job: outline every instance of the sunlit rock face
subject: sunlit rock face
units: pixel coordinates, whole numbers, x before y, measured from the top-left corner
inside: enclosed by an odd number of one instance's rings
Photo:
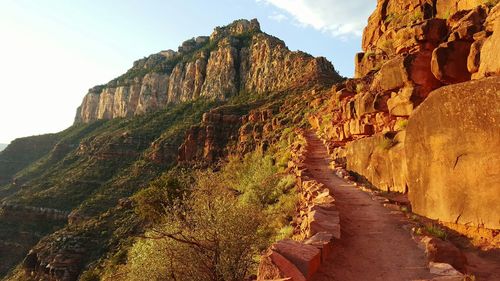
[[[217,27],[209,37],[199,37],[184,41],[177,52],[170,50],[161,52],[135,62],[133,67],[125,74],[102,86],[97,86],[89,90],[77,112],[75,123],[86,123],[101,119],[134,116],[166,107],[170,104],[194,100],[201,97],[210,99],[223,100],[241,93],[251,93],[264,94],[293,87],[313,78],[329,79],[334,81],[340,78],[329,61],[323,58],[315,58],[303,52],[293,52],[288,49],[284,42],[261,31],[258,20],[238,20],[225,27]]]
[[[335,161],[379,189],[386,191],[408,193],[414,212],[446,223],[500,229],[498,214],[494,200],[498,201],[498,174],[494,168],[498,158],[498,125],[492,121],[498,119],[499,98],[498,79],[500,68],[498,46],[500,42],[500,4],[496,1],[451,1],[447,0],[419,1],[379,0],[377,7],[369,19],[363,35],[362,52],[355,56],[355,78],[334,86],[319,110],[309,116],[309,122],[324,138]]]

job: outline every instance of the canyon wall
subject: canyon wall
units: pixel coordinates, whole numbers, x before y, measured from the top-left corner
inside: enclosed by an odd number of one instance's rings
[[[77,112],[75,119],[75,123],[86,123],[101,119],[108,119],[133,116],[163,108],[168,105],[203,98],[222,100],[240,94],[254,93],[263,95],[268,93],[295,87],[295,85],[316,79],[334,80],[339,78],[332,65],[324,58],[315,58],[303,52],[291,52],[282,40],[261,32],[259,22],[255,20],[238,20],[227,26],[216,28],[210,37],[202,36],[185,41],[176,52],[171,50],[161,52],[135,62],[133,66],[128,72],[105,85],[95,87],[89,90]]]
[[[371,16],[363,34],[362,52],[355,56],[356,71],[355,78],[333,87],[316,113],[310,114],[309,121],[327,143],[337,165],[344,166],[362,180],[381,190],[408,193],[415,213],[448,223],[495,229],[500,228],[500,212],[491,201],[498,201],[500,173],[494,168],[498,158],[498,127],[500,91],[498,87],[500,68],[498,53],[500,17],[500,6],[497,1],[411,1],[379,0],[377,8]]]

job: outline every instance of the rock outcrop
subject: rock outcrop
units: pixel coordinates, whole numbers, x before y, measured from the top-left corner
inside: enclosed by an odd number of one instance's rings
[[[405,147],[407,157],[409,193],[414,212],[434,219],[463,224],[470,224],[495,229],[500,229],[500,207],[498,203],[500,173],[498,169],[500,157],[500,123],[500,76],[491,78],[444,87],[434,92],[413,114],[408,123]]]
[[[340,78],[329,61],[323,58],[315,58],[303,52],[293,52],[288,49],[283,41],[262,32],[256,19],[251,21],[239,20],[227,26],[216,28],[210,37],[198,37],[184,42],[176,53],[170,50],[161,52],[135,62],[133,67],[123,75],[105,85],[95,87],[89,90],[77,112],[75,123],[86,123],[101,119],[108,119],[138,115],[165,107],[170,104],[194,100],[201,97],[210,99],[223,100],[241,93],[255,93],[263,95],[272,92],[292,88],[297,84],[306,83],[312,79],[334,80]]]
[[[494,168],[499,155],[494,151],[498,144],[498,111],[499,92],[497,79],[484,77],[499,76],[498,40],[500,21],[500,4],[496,1],[412,1],[379,0],[376,11],[372,14],[364,31],[362,48],[364,52],[356,55],[356,77],[334,86],[320,104],[319,109],[308,117],[310,123],[328,143],[329,151],[337,165],[343,165],[361,179],[381,190],[408,193],[415,213],[447,223],[458,225],[470,225],[492,229],[500,228],[497,208],[492,205],[498,200],[499,191],[495,188],[500,180]]]
[[[353,171],[365,178],[370,183],[384,191],[405,193],[407,189],[406,157],[404,148],[405,140],[405,132],[400,132],[397,134],[391,133],[381,134],[361,139],[357,141],[349,143],[346,147],[345,154],[347,166],[347,170]]]
[[[225,114],[223,110],[214,110],[204,114],[201,124],[193,126],[187,131],[185,139],[183,143],[179,148],[179,155],[178,159],[180,162],[201,161],[205,161],[209,163],[213,162],[218,159],[228,155],[227,145],[231,141],[235,143],[238,130],[241,125],[241,117],[233,114]]]

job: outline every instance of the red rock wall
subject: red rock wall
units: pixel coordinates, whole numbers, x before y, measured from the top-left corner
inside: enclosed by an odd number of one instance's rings
[[[377,188],[388,191],[410,192],[417,213],[449,223],[472,223],[478,226],[498,228],[498,218],[493,218],[478,208],[461,213],[457,211],[458,205],[468,202],[468,206],[489,206],[487,198],[469,196],[453,206],[443,202],[454,196],[436,196],[432,204],[423,199],[427,189],[446,191],[452,183],[446,180],[437,185],[429,183],[425,188],[413,182],[423,177],[440,178],[446,173],[442,170],[429,171],[426,167],[432,166],[430,158],[421,168],[409,173],[407,167],[413,165],[416,155],[408,156],[407,146],[422,145],[429,140],[422,139],[416,144],[413,137],[409,140],[404,138],[406,127],[411,125],[415,133],[430,138],[435,137],[422,131],[425,125],[438,130],[432,118],[423,121],[413,116],[419,107],[428,107],[427,96],[445,86],[461,83],[470,91],[469,95],[480,95],[486,90],[470,81],[479,79],[485,83],[484,77],[500,75],[500,59],[498,50],[500,31],[500,3],[493,1],[487,5],[482,1],[410,1],[380,0],[376,10],[370,18],[363,37],[363,52],[356,56],[356,78],[334,86],[309,118],[310,123],[328,144],[330,152],[338,164],[344,165]],[[472,184],[476,180],[481,181],[480,173],[466,176],[463,172],[457,179],[466,186],[458,189],[482,194],[480,185]],[[483,109],[470,104],[466,113],[485,119],[484,112],[491,112],[498,95]],[[442,99],[443,105],[433,103],[431,111],[440,112],[439,106],[446,106],[451,100]],[[458,135],[468,135],[457,126],[451,129]],[[440,154],[455,155],[443,147]],[[480,132],[479,121],[470,127]],[[450,114],[448,122],[461,122]],[[475,142],[471,135],[470,142],[483,143],[478,138]],[[460,112],[462,107],[457,104],[455,113]],[[431,151],[421,151],[427,156]],[[422,125],[415,128],[412,123]]]
[[[241,117],[236,115],[226,114],[214,110],[204,114],[201,124],[192,127],[187,131],[185,139],[183,143],[179,148],[179,152],[178,161],[182,162],[203,161],[211,163],[220,158],[227,155],[228,151],[227,144],[231,141],[236,142],[236,135],[241,125]]]

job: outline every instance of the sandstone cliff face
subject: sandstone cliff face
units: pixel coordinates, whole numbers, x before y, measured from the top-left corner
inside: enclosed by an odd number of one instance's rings
[[[309,121],[328,143],[330,152],[338,165],[343,165],[377,188],[387,191],[408,192],[415,211],[422,215],[445,222],[498,229],[498,216],[491,213],[492,207],[490,198],[498,199],[498,190],[491,190],[492,181],[498,182],[498,174],[491,171],[492,158],[498,158],[492,148],[498,138],[496,125],[491,123],[491,117],[498,115],[498,85],[495,79],[486,77],[499,75],[498,41],[500,21],[500,4],[496,1],[413,1],[379,0],[376,11],[371,15],[363,36],[363,53],[356,54],[356,78],[334,86],[317,112],[309,116]]]
[[[289,51],[284,42],[261,31],[258,21],[238,20],[227,26],[216,28],[210,37],[200,37],[186,41],[179,48],[178,52],[164,51],[136,62],[127,73],[105,85],[91,88],[77,111],[75,123],[86,123],[101,119],[108,119],[138,115],[177,103],[193,100],[202,97],[210,99],[223,100],[243,92],[262,94],[286,89],[314,78],[324,78],[332,81],[339,78],[332,65],[325,58],[314,58],[306,53]]]
[[[498,168],[500,164],[500,122],[500,76],[486,79],[444,87],[434,92],[412,115],[407,130],[407,137],[405,146],[408,168],[409,197],[415,212],[428,217],[449,222],[479,226],[500,230],[500,206],[498,202],[500,191],[500,172]]]

